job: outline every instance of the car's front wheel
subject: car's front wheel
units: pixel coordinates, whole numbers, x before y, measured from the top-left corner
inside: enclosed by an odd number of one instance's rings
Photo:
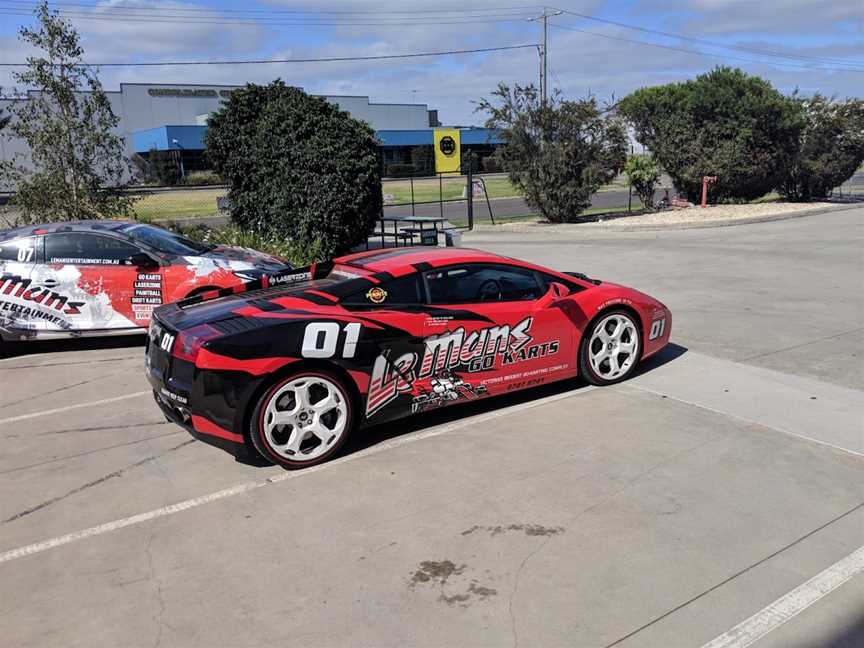
[[[323,462],[335,455],[344,443],[352,429],[354,416],[352,399],[347,388],[337,376],[322,371],[302,370],[278,381],[265,392],[258,402],[251,418],[250,436],[254,446],[262,456],[287,468],[303,468]]]
[[[641,340],[638,326],[629,312],[624,310],[614,310],[602,314],[585,332],[579,355],[579,371],[584,379],[593,385],[607,385],[622,381],[629,377],[635,369],[641,350]]]

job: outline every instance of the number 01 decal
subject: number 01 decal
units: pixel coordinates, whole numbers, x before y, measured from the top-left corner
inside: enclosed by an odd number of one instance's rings
[[[313,358],[331,358],[337,354],[337,346],[339,345],[341,328],[339,324],[334,322],[309,323],[305,330],[302,348],[302,357]],[[350,358],[354,357],[361,328],[361,323],[353,322],[344,326],[344,339],[341,357]]]
[[[653,340],[662,336],[664,332],[665,328],[665,318],[653,321],[651,327],[649,334],[649,340]]]

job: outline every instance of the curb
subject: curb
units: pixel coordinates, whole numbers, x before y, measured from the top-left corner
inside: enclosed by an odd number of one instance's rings
[[[864,209],[864,202],[852,204],[842,204],[835,206],[817,209],[792,211],[780,214],[757,216],[747,218],[731,220],[718,220],[703,222],[661,224],[649,225],[615,226],[600,222],[574,223],[568,224],[574,228],[573,232],[609,233],[622,232],[642,232],[718,228],[795,219],[815,215],[840,212],[855,209]],[[473,230],[478,234],[495,232],[494,226],[489,226],[489,229]],[[512,233],[528,234],[543,230],[539,229],[517,232],[512,230]]]
[[[617,231],[626,231],[630,232],[697,229],[718,228],[777,221],[795,219],[813,215],[840,212],[853,209],[864,209],[864,203],[858,204],[847,204],[812,210],[800,210],[781,214],[758,216],[734,220],[720,220],[690,223],[674,223],[666,225],[658,225],[609,226],[603,227],[602,223],[590,223],[590,225],[601,225],[592,229],[606,232]]]

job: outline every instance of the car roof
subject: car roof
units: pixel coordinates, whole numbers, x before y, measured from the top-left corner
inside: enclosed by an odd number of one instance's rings
[[[405,270],[425,269],[460,263],[491,263],[522,264],[512,259],[488,252],[469,248],[425,247],[405,247],[403,248],[385,248],[343,256],[334,260],[337,263],[362,268],[373,273],[384,272],[400,275],[405,274]]]
[[[0,240],[7,240],[18,237],[60,232],[77,232],[120,231],[136,222],[129,220],[88,220],[84,221],[67,221],[23,226],[0,231]]]

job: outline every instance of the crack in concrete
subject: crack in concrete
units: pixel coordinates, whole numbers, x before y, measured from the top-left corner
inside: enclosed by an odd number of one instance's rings
[[[6,367],[0,367],[0,370],[7,371],[21,369],[44,368],[62,366],[73,366],[85,364],[89,365],[91,364],[113,362],[119,362],[128,360],[135,361],[140,361],[140,356],[136,356],[132,357],[115,358],[107,359],[70,362],[64,362],[40,364],[21,365]]]
[[[0,471],[0,475],[10,474],[11,473],[38,467],[61,461],[77,458],[122,447],[134,445],[148,441],[184,433],[184,430],[177,430],[165,433],[123,443],[108,446],[70,455],[68,455],[44,461],[8,469]]]
[[[513,603],[518,590],[521,576],[526,565],[530,559],[547,545],[552,536],[547,536],[545,540],[537,547],[527,554],[520,564],[515,575],[513,588],[510,594],[508,602],[508,611],[511,622],[511,628],[513,639],[513,648],[518,648],[519,642],[516,615],[513,609]]]
[[[153,619],[158,631],[152,648],[160,648],[163,636],[164,622],[164,615],[166,608],[163,595],[161,580],[156,577],[153,561],[153,556],[151,546],[155,536],[155,531],[151,531],[145,550],[147,556],[148,562],[149,581],[156,585],[155,593],[158,606],[158,610]]]
[[[121,477],[127,472],[157,459],[162,456],[195,442],[195,439],[190,439],[161,453],[147,457],[130,465],[107,474],[97,479],[75,488],[62,495],[53,498],[16,514],[2,521],[3,524],[12,522],[43,509],[67,498],[110,480],[116,478]]]
[[[105,430],[118,431],[128,429],[153,426],[167,425],[173,422],[162,420],[159,421],[138,423],[122,425],[116,425],[96,426],[80,428],[73,428],[35,433],[26,435],[28,438],[59,434],[82,432],[105,431]],[[9,435],[0,436],[1,440],[20,438],[22,434],[11,434]]]
[[[43,398],[46,396],[56,394],[73,388],[91,383],[118,375],[124,372],[115,372],[115,373],[104,375],[94,378],[69,385],[65,385],[56,389],[45,392],[7,403],[3,403],[1,407],[9,407],[34,400],[34,399]]]
[[[860,327],[832,335],[822,337],[806,342],[795,345],[757,354],[737,360],[736,362],[743,363],[756,359],[758,359],[801,348],[847,335],[864,330],[864,327]]]
[[[633,486],[639,480],[665,465],[674,461],[680,457],[708,445],[723,440],[721,439],[709,439],[693,445],[670,456],[654,464],[626,481],[624,485],[607,496],[600,501],[584,509],[570,521],[575,522],[584,515],[604,505]],[[516,572],[514,586],[509,598],[508,610],[511,621],[511,627],[513,638],[513,648],[518,648],[519,640],[516,616],[512,606],[518,590],[522,571],[529,560],[548,544],[554,534],[547,534],[544,542],[525,557]],[[476,525],[466,532],[471,533],[481,528]]]

